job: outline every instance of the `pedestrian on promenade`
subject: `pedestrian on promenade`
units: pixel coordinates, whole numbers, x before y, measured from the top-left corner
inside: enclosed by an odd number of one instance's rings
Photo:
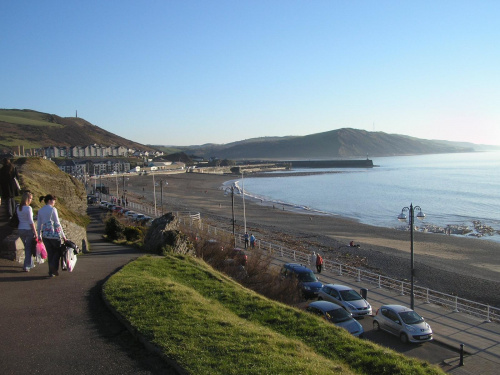
[[[30,205],[33,197],[31,192],[26,192],[22,195],[20,204],[17,208],[17,213],[19,220],[18,233],[24,245],[25,251],[25,255],[23,271],[28,272],[34,267],[32,255],[32,251],[33,243],[36,238],[37,234],[33,218],[33,213],[32,208]]]
[[[246,249],[248,247],[249,243],[249,237],[248,232],[245,232],[244,237],[244,248]]]
[[[323,263],[323,259],[319,253],[318,252],[316,260],[316,264],[317,272],[320,273],[321,273]]]
[[[313,266],[316,265],[316,263],[317,257],[315,252],[313,250],[313,252],[310,259],[310,263],[311,267],[315,267]]]
[[[256,239],[254,235],[252,234],[251,233],[250,240],[250,246],[253,248],[255,248],[255,243]]]
[[[37,225],[38,237],[39,241],[43,241],[48,254],[49,276],[58,276],[59,263],[61,255],[61,239],[66,242],[66,237],[60,224],[57,210],[54,206],[57,198],[50,194],[45,196],[41,196],[39,200],[45,202],[45,206],[38,211]]]
[[[0,203],[6,204],[8,213],[9,219],[13,216],[16,208],[15,197],[16,196],[20,195],[20,190],[18,184],[19,178],[17,170],[8,158],[3,158],[3,165],[0,169]]]

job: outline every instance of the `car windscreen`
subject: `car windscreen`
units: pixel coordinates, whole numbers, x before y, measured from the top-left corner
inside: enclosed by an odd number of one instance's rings
[[[400,312],[399,314],[402,320],[405,324],[410,324],[408,325],[421,323],[425,320],[419,315],[413,311],[408,311],[404,312]]]
[[[343,300],[346,301],[350,301],[361,300],[362,298],[357,292],[351,289],[352,290],[344,290],[340,291],[340,294]]]
[[[312,271],[310,272],[308,272],[298,273],[297,276],[300,282],[315,282],[318,280]]]
[[[330,322],[334,323],[338,323],[346,321],[352,319],[351,315],[346,311],[342,308],[338,308],[326,312],[326,316]]]

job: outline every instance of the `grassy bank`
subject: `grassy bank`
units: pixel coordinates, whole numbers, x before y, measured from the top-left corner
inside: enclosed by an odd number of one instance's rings
[[[128,265],[108,280],[104,287],[104,296],[125,319],[169,358],[175,361],[189,373],[204,374],[281,374],[286,373],[309,374],[329,374],[333,373],[354,374],[442,374],[438,368],[404,356],[366,341],[353,338],[345,331],[321,319],[282,304],[274,302],[244,288],[198,259],[188,256],[171,256],[162,257],[143,257]]]

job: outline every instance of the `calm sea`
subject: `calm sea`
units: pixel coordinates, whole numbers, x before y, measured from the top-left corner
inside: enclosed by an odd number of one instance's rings
[[[490,226],[496,231],[500,230],[500,152],[491,152],[374,158],[374,163],[377,167],[370,169],[322,169],[321,171],[337,171],[341,173],[283,177],[245,178],[243,183],[246,195],[272,204],[291,206],[297,209],[316,211],[351,218],[363,223],[376,226],[396,228],[402,225],[396,218],[403,208],[411,205],[420,206],[426,217],[422,224],[446,227],[448,225],[467,226],[473,229],[473,221],[479,221],[483,224]],[[500,236],[497,232],[494,236],[483,236],[484,239],[500,242]],[[314,168],[306,171],[319,171]]]

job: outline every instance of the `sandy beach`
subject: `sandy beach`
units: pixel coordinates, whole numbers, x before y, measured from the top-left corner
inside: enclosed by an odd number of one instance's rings
[[[247,231],[260,239],[308,252],[319,251],[328,259],[342,261],[399,279],[410,279],[410,232],[371,226],[337,216],[317,215],[303,211],[299,212],[288,207],[274,207],[269,203],[245,199],[245,206]],[[496,292],[500,286],[500,244],[485,240],[438,234],[414,232],[415,284],[500,308],[500,297]],[[155,175],[155,183],[164,182],[163,195],[164,212],[175,211],[187,211],[200,212],[204,222],[231,230],[232,207],[230,194],[225,195],[221,187],[225,181],[239,178],[235,175],[221,175],[194,173]],[[153,202],[153,177],[149,176],[129,176],[126,186],[130,199],[142,202]],[[237,232],[243,233],[243,203],[240,195],[235,195],[234,207]],[[160,189],[156,187],[157,206],[160,211]],[[360,244],[359,248],[348,247],[350,241]]]

